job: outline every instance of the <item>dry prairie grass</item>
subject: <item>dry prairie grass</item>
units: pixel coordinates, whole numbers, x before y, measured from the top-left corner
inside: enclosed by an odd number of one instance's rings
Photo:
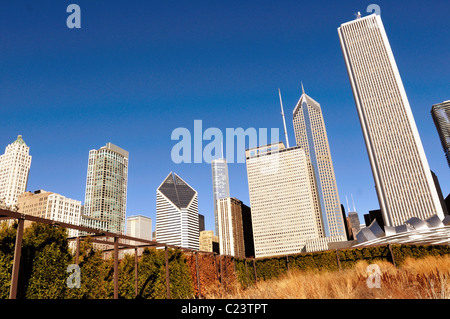
[[[261,281],[249,288],[243,290],[238,284],[222,289],[218,289],[205,297],[210,298],[261,299],[373,299],[377,298],[384,299],[450,299],[450,255],[436,257],[432,256],[421,259],[406,259],[400,268],[396,268],[389,262],[380,261],[376,263],[381,270],[380,281],[380,288],[369,288],[366,281],[369,276],[367,269],[368,263],[360,260],[353,268],[335,272],[325,271],[306,271],[292,270],[276,279]]]

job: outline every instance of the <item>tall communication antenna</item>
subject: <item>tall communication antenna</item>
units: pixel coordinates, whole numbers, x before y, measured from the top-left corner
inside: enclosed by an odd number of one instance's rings
[[[346,199],[348,212],[350,212],[350,206],[349,208],[348,198],[346,194]]]
[[[281,95],[280,89],[278,89],[279,93],[279,96],[281,108],[281,114],[283,118],[284,130],[284,132],[286,140],[287,148],[289,148],[289,144],[287,131],[286,127],[285,118],[283,107]]]
[[[351,193],[351,196],[353,204],[354,212],[356,212],[355,204],[353,199],[353,195]]]

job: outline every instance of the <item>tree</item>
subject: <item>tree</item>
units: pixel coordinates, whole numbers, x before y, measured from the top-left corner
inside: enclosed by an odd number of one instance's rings
[[[72,258],[68,248],[67,233],[66,229],[44,224],[36,223],[32,223],[30,227],[26,228],[23,235],[22,256],[20,266],[18,293],[18,298],[39,299],[57,299],[64,298],[67,274],[66,270]]]
[[[11,277],[13,262],[14,251],[15,241],[16,236],[17,222],[9,227],[7,222],[0,223],[0,299],[5,299],[9,298],[9,294],[11,281]]]

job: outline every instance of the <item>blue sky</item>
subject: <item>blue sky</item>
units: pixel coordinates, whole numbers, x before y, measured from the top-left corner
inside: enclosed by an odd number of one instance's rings
[[[360,11],[364,17],[368,5],[373,2],[380,6],[381,14],[412,109],[431,169],[438,175],[444,195],[450,192],[449,170],[430,113],[431,105],[450,99],[450,85],[448,1],[297,1],[95,1],[91,0],[49,1],[1,1],[0,11],[0,148],[7,147],[20,133],[31,148],[32,162],[27,190],[46,189],[84,202],[88,152],[111,142],[130,152],[127,215],[149,215],[156,222],[156,189],[170,171],[174,171],[199,192],[199,212],[206,216],[206,229],[213,229],[213,213],[211,168],[209,164],[174,164],[171,159],[171,149],[177,142],[171,140],[172,130],[183,126],[192,131],[195,119],[203,120],[203,128],[216,127],[225,132],[225,128],[282,128],[277,89],[281,88],[291,146],[295,141],[292,123],[292,112],[301,94],[301,80],[308,94],[321,104],[327,130],[341,202],[352,193],[361,219],[364,213],[379,207],[371,171],[337,33],[340,24],[354,19],[354,13]],[[246,164],[229,164],[230,194],[249,204]],[[81,9],[81,29],[67,29],[67,5],[77,3]]]

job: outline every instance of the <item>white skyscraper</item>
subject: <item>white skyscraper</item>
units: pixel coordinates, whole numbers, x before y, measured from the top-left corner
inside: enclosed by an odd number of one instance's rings
[[[443,213],[425,154],[400,75],[381,19],[379,15],[374,14],[361,18],[359,14],[355,20],[342,24],[338,29],[342,49],[348,72],[372,170],[380,206],[386,226],[396,226],[402,224],[411,217],[417,217],[424,219],[436,214],[443,220]]]
[[[308,172],[311,184],[311,189],[314,201],[314,210],[319,229],[322,232],[321,237],[340,237],[340,240],[345,241],[346,235],[344,223],[331,155],[327,134],[320,104],[306,94],[302,86],[302,94],[293,112],[293,123],[297,147],[298,146],[302,147],[305,152],[307,159]]]
[[[279,143],[250,149],[246,151],[248,180],[254,243],[255,257],[264,257],[299,253],[306,250],[307,241],[317,239],[321,236],[313,208],[314,204],[310,184],[310,179],[307,166],[307,158],[303,149],[298,146],[286,149],[283,143]]]
[[[198,195],[196,191],[176,174],[171,172],[156,190],[156,241],[166,244],[180,246],[185,248],[199,250],[199,228],[198,205]]]
[[[30,167],[31,165],[31,157],[29,154],[29,148],[22,139],[22,135],[18,135],[17,139],[12,143],[7,146],[3,155],[0,155],[0,198],[6,206],[12,207],[17,204],[18,196],[26,191]]]
[[[212,171],[213,193],[214,208],[215,228],[215,233],[218,237],[219,234],[218,223],[218,215],[217,200],[230,197],[229,184],[228,173],[227,162],[225,158],[216,159],[211,161]]]
[[[128,164],[129,153],[121,148],[108,142],[105,146],[97,150],[90,150],[89,157],[86,184],[84,211],[84,215],[100,222],[106,227],[103,230],[121,234],[125,234],[125,223],[127,194]],[[82,218],[82,222],[85,220],[92,220]]]

